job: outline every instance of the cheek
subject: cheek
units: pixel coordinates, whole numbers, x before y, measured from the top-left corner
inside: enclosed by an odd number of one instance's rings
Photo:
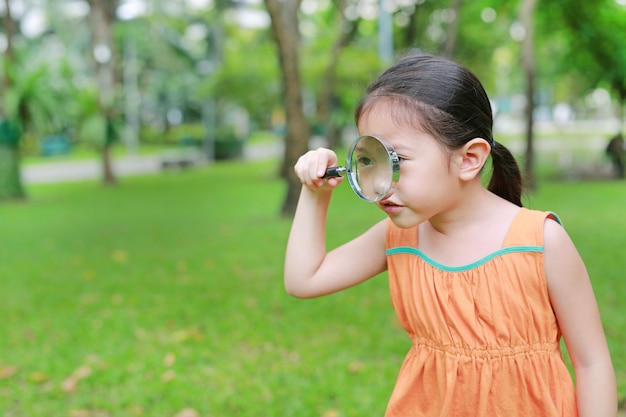
[[[406,197],[411,198],[411,195],[420,194],[420,198],[424,198],[426,194],[439,194],[439,190],[445,188],[450,178],[450,168],[446,161],[442,161],[434,155],[432,160],[410,161],[403,162],[400,169],[400,179],[398,183],[398,187]]]

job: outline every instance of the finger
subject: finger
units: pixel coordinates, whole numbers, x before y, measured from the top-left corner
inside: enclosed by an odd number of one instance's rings
[[[337,187],[343,180],[343,178],[341,177],[332,177],[327,180],[328,185],[332,187],[333,188]]]
[[[326,173],[327,169],[331,167],[336,165],[336,157],[333,151],[326,149],[320,149],[320,158],[318,162],[317,170],[316,175],[318,178],[322,178]]]
[[[326,170],[329,165],[329,156],[327,150],[320,149],[317,153],[317,158],[315,166],[313,166],[314,171],[312,174],[314,178],[321,179],[324,175]]]

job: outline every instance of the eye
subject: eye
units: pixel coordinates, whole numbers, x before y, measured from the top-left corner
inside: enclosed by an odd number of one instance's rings
[[[357,160],[360,167],[366,167],[374,164],[374,161],[370,158],[366,156],[359,156]]]

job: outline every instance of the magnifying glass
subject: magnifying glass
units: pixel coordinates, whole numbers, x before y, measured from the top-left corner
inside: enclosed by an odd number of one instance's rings
[[[325,174],[322,178],[342,177],[347,175],[351,189],[362,199],[369,202],[375,202],[385,199],[393,193],[400,174],[400,165],[399,158],[393,148],[382,140],[374,136],[366,135],[358,138],[351,144],[345,167],[332,167],[327,169]]]

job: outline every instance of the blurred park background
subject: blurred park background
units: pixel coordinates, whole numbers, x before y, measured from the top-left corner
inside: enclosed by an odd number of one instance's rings
[[[626,95],[626,0],[264,0],[2,0],[0,7],[0,313],[0,416],[116,417],[121,416],[211,417],[234,416],[315,416],[330,417],[382,415],[409,342],[395,320],[383,276],[354,289],[322,299],[305,301],[288,298],[282,287],[282,256],[299,186],[290,170],[295,160],[311,146],[331,146],[341,155],[356,135],[351,114],[364,89],[397,55],[414,48],[452,58],[470,67],[484,83],[494,106],[496,139],[513,150],[525,172],[527,207],[557,211],[586,261],[598,299],[617,373],[620,404],[626,399],[626,328],[624,272],[626,184],[623,180],[624,144],[609,147],[609,140],[624,134]],[[358,200],[346,185],[336,192],[329,216],[329,246],[338,245],[382,217],[374,207]]]

